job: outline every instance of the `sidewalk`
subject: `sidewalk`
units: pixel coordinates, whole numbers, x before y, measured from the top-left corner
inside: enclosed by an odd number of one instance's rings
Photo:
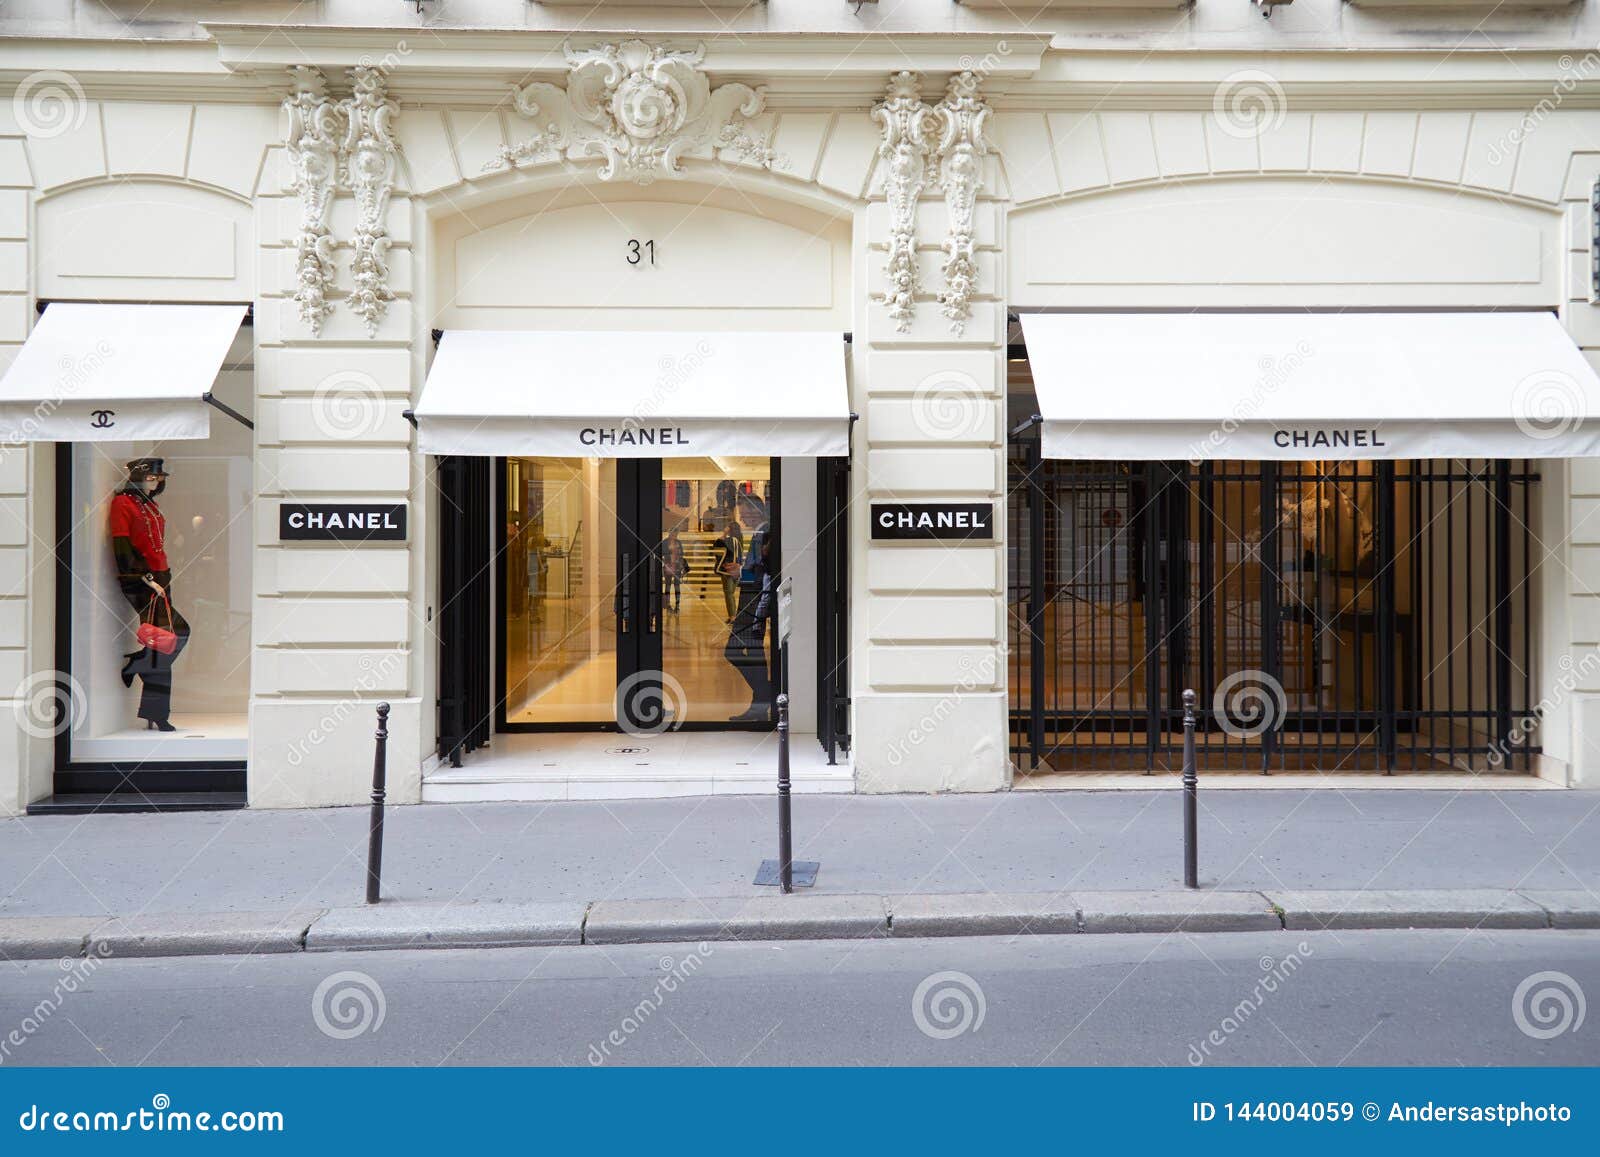
[[[1182,891],[1179,792],[1011,793],[971,797],[865,796],[796,797],[795,856],[822,861],[816,888],[790,898],[750,884],[759,861],[775,854],[775,801],[770,797],[403,807],[388,810],[381,915],[362,910],[367,809],[25,817],[0,821],[0,917],[74,917],[54,929],[51,945],[120,937],[126,955],[185,929],[280,945],[277,950],[354,945],[374,927],[403,928],[422,942],[598,942],[604,938],[699,939],[709,931],[744,936],[919,934],[1077,930],[1201,930],[1219,922],[1246,927],[1343,926],[1478,926],[1488,914],[1534,928],[1600,922],[1600,792],[1446,792],[1396,789],[1203,792],[1199,843],[1203,897]]]

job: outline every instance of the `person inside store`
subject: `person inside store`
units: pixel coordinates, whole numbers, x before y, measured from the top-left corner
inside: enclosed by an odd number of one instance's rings
[[[170,721],[173,665],[190,639],[189,623],[172,607],[172,574],[165,548],[166,522],[156,500],[165,490],[168,478],[163,458],[140,458],[127,463],[126,482],[113,493],[109,509],[108,528],[120,589],[138,615],[140,649],[126,654],[121,676],[124,686],[131,688],[135,678],[141,679],[141,695],[137,716],[146,721],[146,729],[167,732],[176,730]]]
[[[742,536],[736,522],[729,521],[723,535],[716,540],[713,549],[714,566],[722,586],[726,615],[725,621],[732,624],[738,607],[738,597],[742,552]]]
[[[751,538],[749,551],[742,569],[745,582],[753,595],[744,601],[734,620],[723,654],[750,688],[751,704],[742,712],[730,717],[730,722],[743,723],[770,722],[775,696],[766,646],[767,629],[774,610],[769,527],[763,524]]]
[[[664,581],[663,601],[670,611],[676,612],[680,610],[682,583],[690,568],[679,535],[679,528],[673,527],[661,547],[662,572]]]

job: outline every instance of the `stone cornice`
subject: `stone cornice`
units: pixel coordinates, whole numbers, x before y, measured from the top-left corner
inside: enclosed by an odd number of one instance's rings
[[[765,85],[769,109],[869,107],[880,98],[885,77],[904,68],[921,72],[933,86],[964,64],[981,73],[989,102],[996,111],[1070,109],[1210,109],[1218,82],[1242,69],[1270,72],[1294,108],[1531,108],[1555,95],[1563,77],[1573,77],[1572,54],[1549,49],[1496,50],[1295,50],[1267,53],[1205,49],[1047,49],[1047,38],[964,34],[818,34],[706,35],[706,70],[719,80]],[[596,40],[594,33],[567,34],[522,30],[427,30],[210,24],[211,40],[12,37],[0,40],[0,87],[14,85],[43,68],[70,72],[91,99],[183,100],[278,104],[285,90],[285,68],[310,63],[336,72],[360,64],[383,68],[393,97],[404,105],[503,105],[510,85],[564,75],[563,43]],[[1560,91],[1562,109],[1600,108],[1599,77],[1570,83]],[[649,36],[662,43],[699,43],[695,33]]]
[[[565,47],[600,43],[617,35],[587,30],[557,32],[525,29],[408,29],[206,23],[201,26],[214,38],[221,67],[246,77],[299,64],[338,69],[359,60],[384,67],[396,98],[410,102],[472,101],[477,94],[500,101],[508,83],[555,79],[566,71]],[[1022,78],[1036,71],[1050,43],[1049,35],[977,33],[737,33],[675,31],[638,33],[650,42],[682,47],[705,46],[705,71],[723,81],[745,81],[767,85],[774,107],[806,103],[866,105],[878,97],[885,75],[903,69],[942,75],[982,65],[986,74]]]

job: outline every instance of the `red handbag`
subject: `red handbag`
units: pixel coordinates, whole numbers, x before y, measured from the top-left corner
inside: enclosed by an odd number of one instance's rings
[[[173,654],[177,648],[178,638],[172,628],[173,618],[169,595],[162,598],[167,610],[168,627],[158,626],[155,622],[141,623],[136,632],[137,641],[143,646],[162,654]],[[152,609],[152,621],[155,616]]]

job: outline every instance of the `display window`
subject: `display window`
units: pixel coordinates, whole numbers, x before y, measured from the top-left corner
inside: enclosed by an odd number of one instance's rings
[[[137,766],[244,760],[246,753],[251,654],[253,430],[219,412],[206,439],[62,443],[58,453],[62,541],[58,619],[71,687],[70,724],[64,734],[66,764]],[[251,330],[242,328],[212,388],[215,399],[248,420],[254,414]]]

